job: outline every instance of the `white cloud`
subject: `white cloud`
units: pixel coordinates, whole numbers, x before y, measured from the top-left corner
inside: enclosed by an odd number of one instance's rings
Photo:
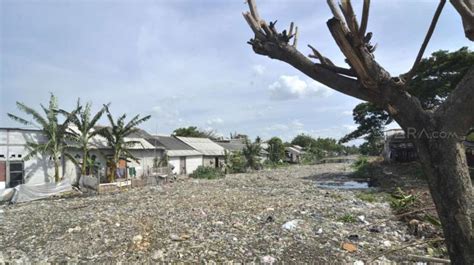
[[[353,111],[343,111],[342,114],[344,115],[351,116],[353,113]]]
[[[302,129],[304,126],[304,124],[297,119],[295,120],[293,120],[292,123],[291,123],[294,129]]]
[[[214,125],[221,124],[223,123],[223,119],[219,118],[215,118],[207,120],[206,124],[207,123],[210,126]]]
[[[333,93],[329,88],[314,81],[307,82],[299,78],[299,76],[295,76],[281,75],[279,80],[271,84],[269,88],[271,99],[278,100],[286,100],[302,98],[309,97],[327,97]]]
[[[261,75],[264,74],[265,71],[265,67],[262,65],[254,65],[253,64],[252,69],[257,75]]]
[[[357,125],[343,125],[343,126],[346,130],[351,132],[352,131],[356,130],[358,127]]]

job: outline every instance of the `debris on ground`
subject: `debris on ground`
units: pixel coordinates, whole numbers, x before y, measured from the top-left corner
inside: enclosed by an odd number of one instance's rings
[[[31,202],[0,206],[0,216],[3,221],[0,233],[0,263],[77,263],[182,262],[189,263],[230,262],[291,263],[295,262],[360,264],[366,263],[390,247],[399,248],[410,244],[416,239],[405,224],[396,220],[388,202],[381,201],[367,202],[356,197],[357,191],[353,190],[322,189],[315,184],[315,180],[328,174],[347,174],[350,167],[345,163],[290,167],[243,174],[233,174],[217,180],[186,179],[156,187],[135,188],[117,192],[67,198],[45,199]],[[408,254],[427,256],[426,245],[406,247],[402,250],[381,256],[378,261],[398,262],[405,261]],[[354,217],[355,222],[342,222],[338,220],[344,213]]]

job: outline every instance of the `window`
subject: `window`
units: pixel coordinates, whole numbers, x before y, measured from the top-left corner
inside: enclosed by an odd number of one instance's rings
[[[23,179],[24,171],[23,162],[19,162],[17,161],[15,162],[10,162],[10,176],[9,187],[14,187],[18,185],[23,183]]]

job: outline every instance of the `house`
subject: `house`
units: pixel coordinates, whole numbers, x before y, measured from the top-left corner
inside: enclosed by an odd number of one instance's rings
[[[238,152],[242,152],[246,146],[246,138],[239,138],[235,139],[222,140],[219,140],[213,141],[224,148],[227,152],[231,153]],[[268,143],[261,143],[261,149],[259,157],[261,162],[267,161],[269,154],[267,151],[268,147]]]
[[[304,154],[305,154],[302,147],[297,145],[291,145],[293,146],[286,147],[285,150],[286,161],[290,163],[300,163],[301,156]]]
[[[8,128],[0,128],[0,188],[14,187],[20,184],[28,183],[31,184],[38,184],[46,182],[54,182],[54,163],[50,156],[44,156],[40,154],[31,159],[24,161],[24,157],[30,153],[26,145],[27,142],[39,143],[43,143],[47,141],[42,132],[36,129]],[[67,166],[63,157],[61,157],[60,172],[66,177],[73,181],[74,175],[66,174]]]
[[[416,148],[411,140],[407,138],[404,131],[400,129],[393,129],[385,131],[384,140],[384,148],[382,152],[382,157],[383,155],[385,161],[390,162],[406,162],[415,161],[417,158],[417,153]]]
[[[198,166],[203,164],[203,154],[198,151],[194,149],[190,146],[172,136],[160,136],[154,135],[147,138],[147,141],[157,147],[165,148],[165,155],[167,156],[168,162],[172,167],[173,173],[180,175],[185,175],[190,174],[194,172]]]
[[[203,161],[202,165],[206,166],[215,167],[220,167],[224,164],[225,156],[225,149],[218,144],[207,138],[183,137],[176,136],[176,138],[188,145],[203,155]]]
[[[32,129],[10,128],[0,128],[0,188],[13,187],[19,184],[38,184],[46,182],[54,182],[54,165],[53,161],[50,157],[39,154],[24,162],[24,157],[31,152],[26,146],[27,142],[42,143],[48,141],[40,130]],[[143,138],[137,135],[132,135],[124,140],[138,142],[132,146],[128,147],[130,151],[139,161],[135,161],[128,159],[121,159],[118,166],[118,170],[123,178],[132,175],[138,177],[150,174],[153,164],[155,158],[163,156],[165,150],[154,146]],[[90,141],[90,146],[89,157],[93,162],[93,168],[87,168],[87,174],[99,176],[104,181],[110,169],[107,162],[107,158],[112,155],[112,150],[108,145],[106,140],[100,136],[95,136]],[[60,158],[60,175],[64,178],[68,178],[72,183],[80,174],[80,170],[72,161],[62,156]],[[78,161],[82,162],[82,152],[69,141],[65,151]]]

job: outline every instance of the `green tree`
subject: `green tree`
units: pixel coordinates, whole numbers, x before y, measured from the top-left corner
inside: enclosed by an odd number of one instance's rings
[[[311,148],[315,143],[316,140],[312,137],[308,135],[304,134],[300,134],[296,136],[291,142],[292,145],[297,145],[307,149]]]
[[[41,105],[44,115],[43,116],[38,112],[22,103],[18,102],[16,104],[19,110],[32,117],[35,122],[30,122],[25,119],[9,113],[8,116],[12,119],[22,124],[35,126],[40,129],[42,133],[46,138],[46,142],[41,142],[37,143],[28,141],[26,145],[30,152],[22,159],[27,160],[40,154],[45,155],[49,155],[53,161],[54,165],[54,176],[55,182],[59,182],[61,178],[59,169],[62,155],[68,158],[73,159],[69,154],[65,152],[66,143],[66,139],[68,136],[68,128],[72,119],[81,108],[78,108],[72,112],[68,113],[59,109],[57,99],[53,94],[51,94],[48,107]],[[58,117],[60,113],[64,114],[65,118],[63,122],[59,121]]]
[[[172,134],[172,135],[177,136],[188,137],[207,138],[216,139],[217,137],[213,131],[207,131],[199,129],[195,126],[188,126],[190,127],[186,127],[175,129]]]
[[[271,162],[277,163],[284,159],[285,155],[285,147],[282,140],[277,137],[273,137],[267,142],[269,146],[268,145],[269,158]]]
[[[246,163],[247,165],[245,158],[242,153],[242,152],[238,151],[234,152],[229,152],[225,151],[225,162],[226,168],[228,173],[242,173],[246,171]]]
[[[109,110],[108,105],[104,105],[105,110],[107,114],[107,117],[110,123],[110,127],[106,127],[99,130],[99,134],[107,140],[108,144],[112,149],[112,155],[109,159],[110,171],[109,178],[109,182],[113,182],[116,178],[116,174],[117,166],[121,158],[122,159],[131,159],[138,162],[138,158],[135,157],[129,150],[130,147],[141,144],[139,141],[127,141],[126,137],[133,133],[137,131],[137,126],[142,123],[150,119],[150,115],[140,118],[140,115],[136,115],[129,121],[125,123],[126,115],[125,113],[116,120],[115,120]]]
[[[262,149],[260,143],[257,142],[253,143],[250,141],[246,141],[246,144],[242,152],[245,158],[247,168],[254,169],[252,170],[257,170],[261,169],[261,164],[260,159],[259,157]]]
[[[409,84],[409,91],[419,99],[422,106],[425,110],[433,110],[439,106],[456,87],[462,78],[467,72],[470,66],[474,65],[474,52],[469,50],[466,46],[453,52],[442,50],[432,53],[431,57],[422,59],[419,66],[416,71],[414,79]],[[344,143],[362,137],[366,142],[364,148],[380,155],[381,148],[379,139],[383,136],[383,131],[385,126],[393,122],[387,111],[373,103],[359,103],[353,110],[353,116],[354,122],[359,125],[356,130],[343,137],[340,141]]]
[[[78,100],[76,109],[80,109],[72,119],[72,122],[75,126],[77,130],[70,130],[71,135],[70,139],[77,148],[79,148],[82,153],[82,163],[79,163],[81,168],[81,176],[86,175],[88,166],[89,157],[90,144],[90,140],[101,132],[99,130],[95,130],[95,126],[105,111],[105,107],[101,108],[94,116],[92,116],[91,109],[91,103],[87,103],[83,108],[81,107],[80,100]],[[77,184],[80,179],[77,179]]]

